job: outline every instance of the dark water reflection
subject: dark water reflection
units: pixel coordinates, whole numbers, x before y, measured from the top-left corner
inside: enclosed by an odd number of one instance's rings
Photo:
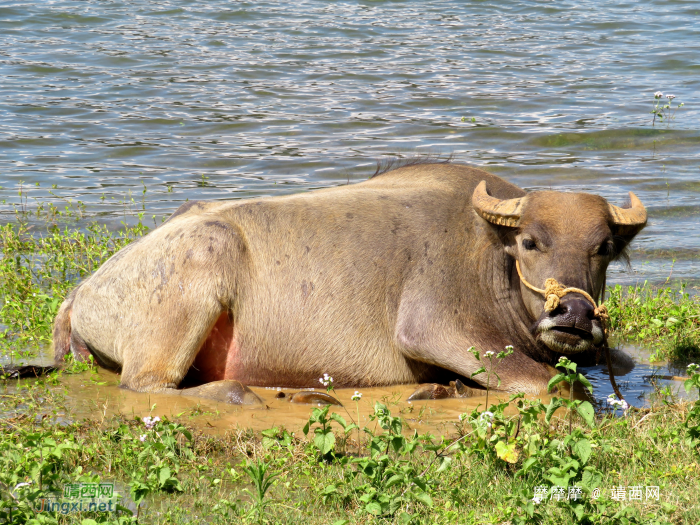
[[[282,194],[362,180],[374,171],[375,160],[391,154],[454,153],[457,160],[483,167],[530,189],[553,187],[597,192],[620,204],[631,189],[649,206],[650,224],[636,243],[635,272],[613,267],[611,282],[664,281],[675,257],[672,276],[697,282],[699,273],[700,178],[698,116],[700,29],[698,4],[684,1],[600,2],[380,1],[223,2],[161,1],[58,1],[50,2],[3,2],[0,6],[0,197],[0,221],[10,221],[20,185],[28,191],[30,209],[37,200],[78,199],[87,204],[89,214],[118,225],[130,195],[139,201],[145,183],[148,214],[167,215],[186,199],[220,199]],[[672,92],[685,105],[672,126],[649,124],[654,91]]]

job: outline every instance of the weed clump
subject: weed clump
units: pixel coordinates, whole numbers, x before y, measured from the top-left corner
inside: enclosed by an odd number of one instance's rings
[[[610,327],[613,335],[624,339],[643,343],[654,350],[652,361],[665,359],[684,362],[697,359],[700,355],[700,295],[691,296],[685,285],[681,284],[677,288],[671,287],[657,288],[646,282],[640,286],[630,286],[625,290],[619,284],[609,289],[609,296],[606,302],[610,317]]]

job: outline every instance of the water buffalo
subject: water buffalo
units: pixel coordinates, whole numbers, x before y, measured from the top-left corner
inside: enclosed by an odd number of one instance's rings
[[[55,358],[60,363],[69,352],[80,359],[92,354],[100,366],[121,371],[121,385],[140,392],[171,392],[190,384],[182,393],[245,403],[240,385],[314,387],[323,373],[330,373],[336,385],[357,387],[468,378],[480,366],[468,348],[496,351],[513,344],[515,352],[500,364],[501,389],[536,393],[546,386],[552,366],[561,355],[589,355],[605,338],[591,304],[576,292],[564,296],[555,311],[543,312],[544,296],[527,288],[516,273],[516,259],[526,280],[538,287],[549,277],[598,297],[604,285],[605,270],[646,223],[646,209],[632,193],[629,207],[619,208],[592,194],[543,191],[529,193],[485,171],[453,163],[436,163],[400,167],[356,184],[278,197],[216,202],[186,202],[159,228],[118,252],[71,293],[60,308],[54,330]],[[485,374],[473,378],[483,385]]]

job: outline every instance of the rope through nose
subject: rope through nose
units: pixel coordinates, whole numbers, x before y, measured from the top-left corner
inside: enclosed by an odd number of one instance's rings
[[[578,293],[582,295],[591,303],[594,308],[594,315],[602,321],[600,322],[606,322],[609,318],[606,306],[603,304],[597,305],[592,296],[585,291],[581,289],[573,287],[563,287],[555,278],[548,278],[545,282],[545,289],[541,289],[534,286],[527,281],[522,274],[519,266],[519,262],[516,258],[516,270],[522,282],[525,286],[538,293],[544,295],[545,299],[544,310],[549,313],[559,307],[560,299],[569,293]]]
[[[609,349],[607,343],[607,324],[609,317],[606,305],[602,303],[597,305],[593,298],[586,292],[578,288],[571,287],[567,288],[559,284],[555,278],[546,278],[544,290],[531,285],[524,277],[521,272],[519,262],[516,258],[516,269],[522,283],[527,287],[536,292],[544,295],[545,299],[544,311],[551,312],[559,306],[560,298],[569,293],[578,293],[584,296],[594,307],[594,314],[600,321],[604,330],[605,338],[604,348],[609,377],[611,384],[615,393],[620,400],[625,400],[616,383],[612,369],[612,362]]]

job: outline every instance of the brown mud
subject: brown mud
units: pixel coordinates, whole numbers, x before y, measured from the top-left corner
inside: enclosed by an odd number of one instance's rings
[[[316,405],[293,403],[289,400],[299,389],[250,387],[263,401],[262,405],[244,406],[227,404],[208,399],[178,395],[135,392],[119,387],[119,375],[102,369],[94,371],[61,376],[57,386],[51,387],[64,395],[65,412],[57,414],[59,421],[79,421],[85,419],[100,421],[116,414],[122,414],[128,417],[160,416],[179,420],[209,433],[218,434],[231,430],[250,428],[257,431],[281,426],[292,432],[300,433]],[[349,422],[350,418],[357,420],[359,408],[359,426],[373,428],[374,424],[368,417],[374,413],[374,402],[386,403],[393,415],[402,415],[409,433],[415,430],[420,434],[451,435],[455,433],[460,415],[477,407],[484,411],[486,394],[465,398],[407,401],[420,385],[409,384],[361,389],[362,397],[358,402],[351,400],[356,389],[339,389],[329,393],[343,405],[331,407]],[[509,399],[509,394],[490,392],[488,403]],[[9,382],[6,394],[11,394],[15,388]],[[325,394],[326,388],[308,389]],[[546,404],[551,396],[539,396]]]

